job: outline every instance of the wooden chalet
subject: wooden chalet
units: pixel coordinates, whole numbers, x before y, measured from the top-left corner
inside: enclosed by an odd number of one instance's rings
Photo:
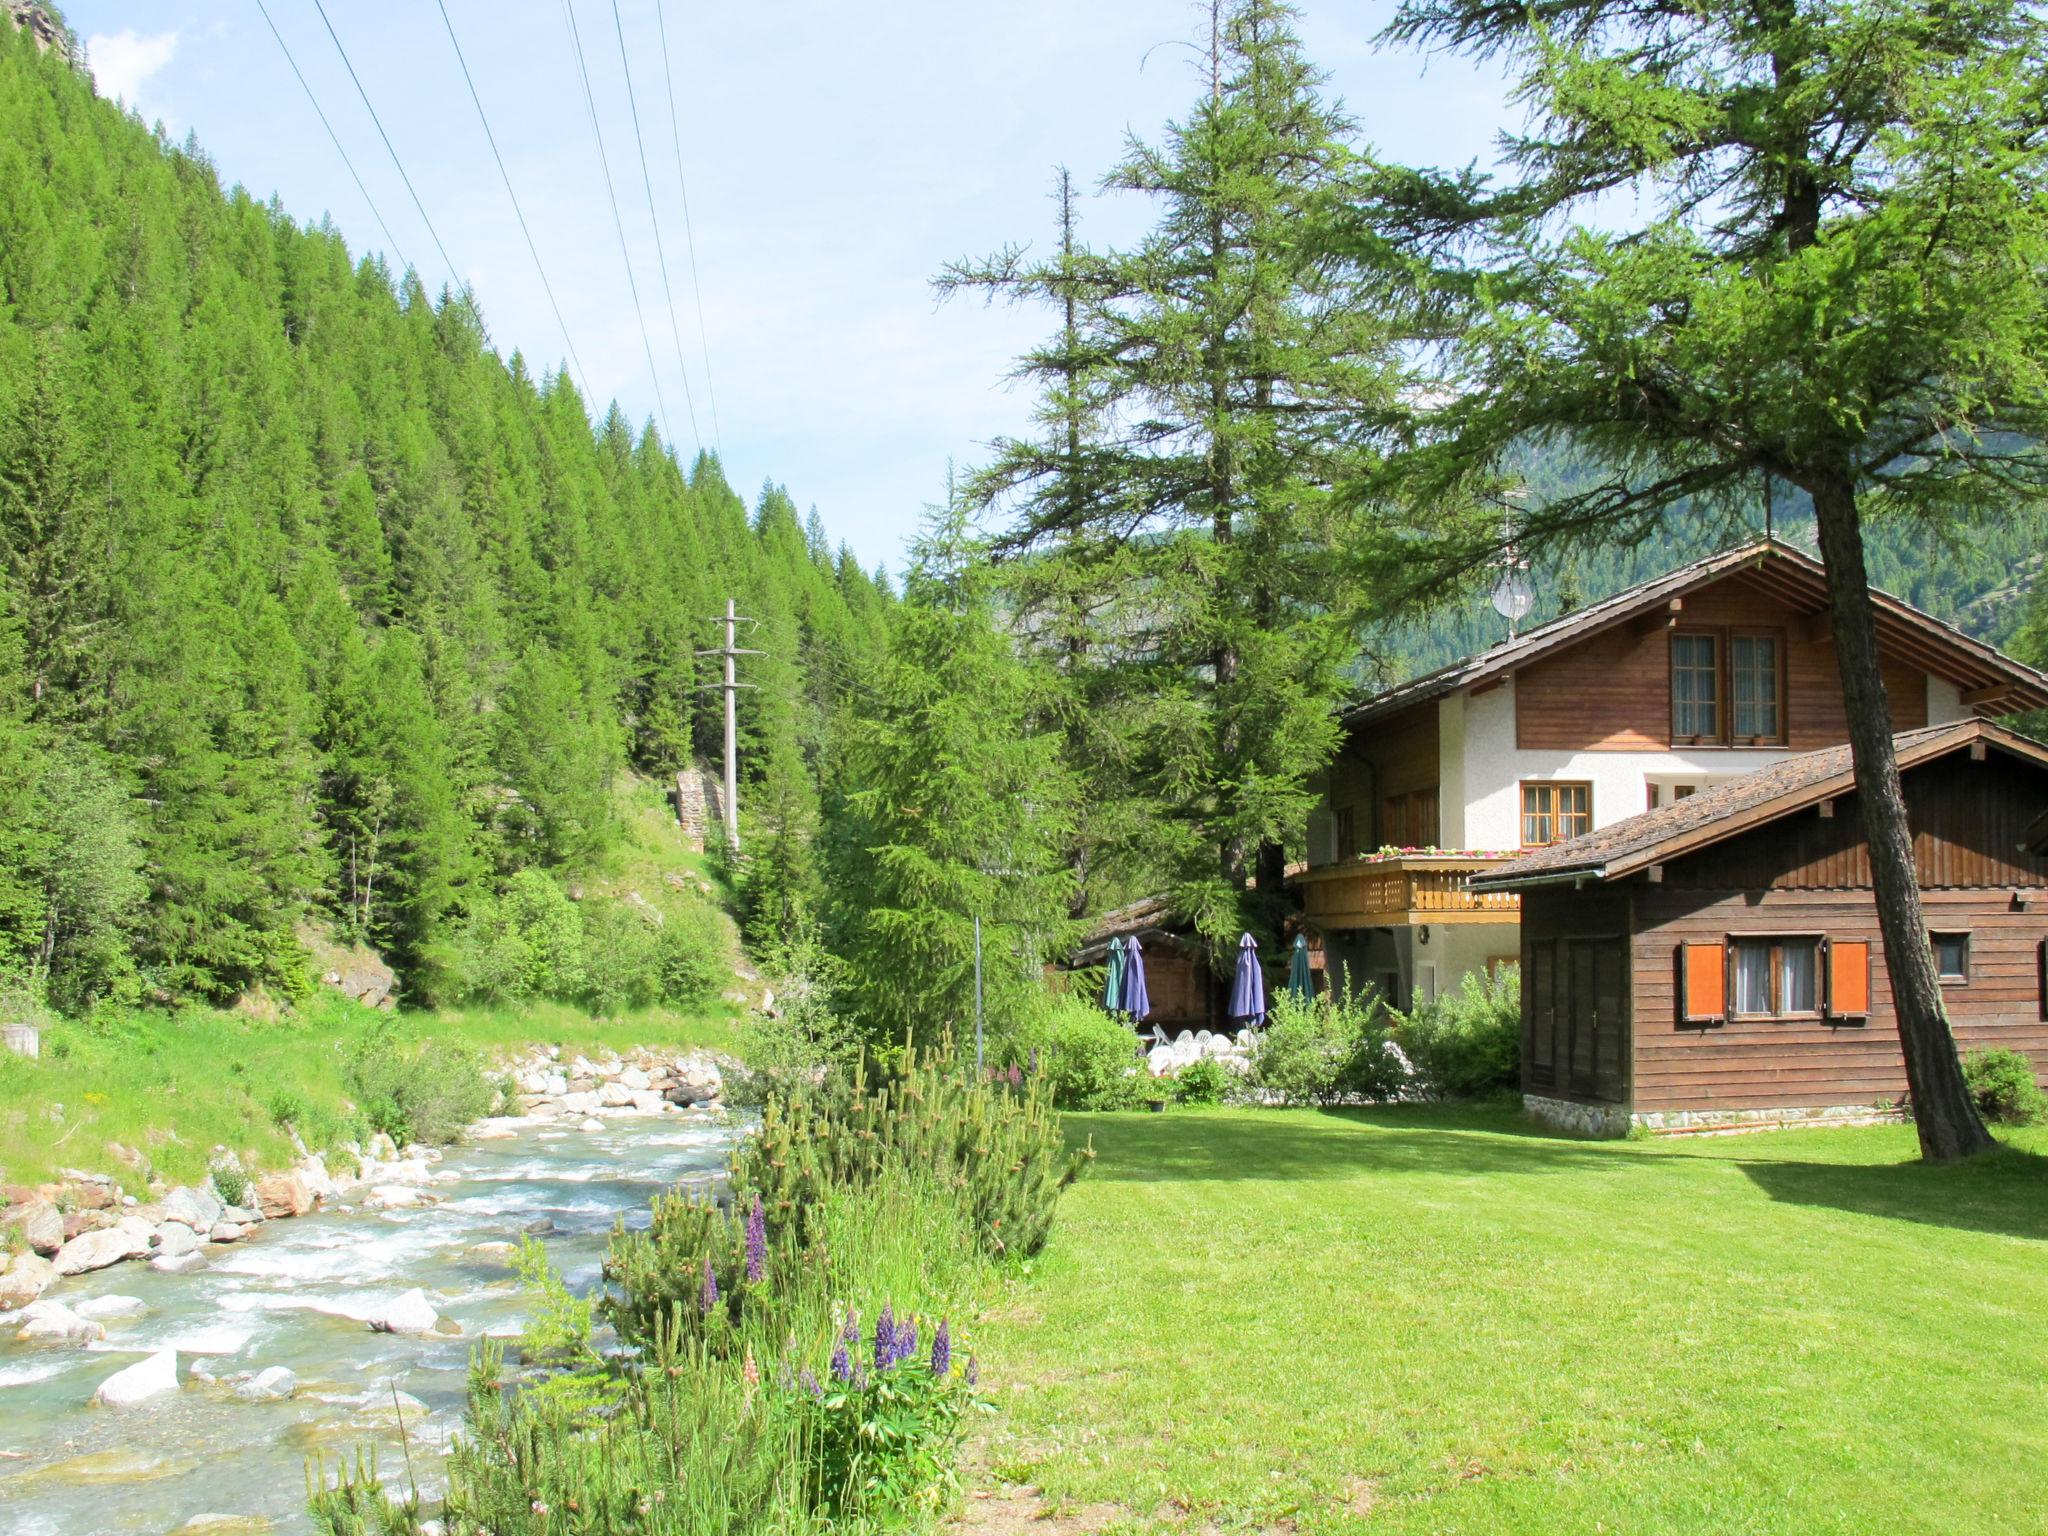
[[[1524,1101],[1543,1118],[1576,1129],[1617,1134],[1633,1121],[1657,1130],[1867,1116],[1904,1099],[1906,1084],[1849,751],[1844,745],[1802,755],[1473,875],[1474,893],[1520,897]],[[1959,1047],[2009,1046],[2048,1069],[2048,746],[1983,720],[1966,720],[1902,732],[1896,741],[1930,939]]]
[[[1098,995],[1112,940],[1139,940],[1152,1010],[1139,1028],[1148,1033],[1155,1025],[1170,1035],[1182,1029],[1227,1030],[1228,981],[1215,975],[1194,932],[1174,918],[1169,901],[1157,897],[1103,914],[1090,925],[1078,950],[1062,968],[1073,986],[1087,987],[1090,977]]]

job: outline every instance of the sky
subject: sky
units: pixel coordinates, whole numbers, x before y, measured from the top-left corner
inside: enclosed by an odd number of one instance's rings
[[[549,371],[573,349],[592,397],[656,424],[687,454],[712,446],[743,495],[776,481],[869,564],[901,569],[903,546],[945,486],[948,463],[976,464],[992,439],[1028,425],[1030,393],[1007,379],[1013,358],[1050,326],[1043,313],[935,299],[929,282],[947,261],[1050,237],[1055,166],[1093,190],[1132,134],[1150,139],[1191,104],[1207,10],[1185,0],[897,0],[870,6],[791,0],[732,5],[641,0],[444,0],[563,318],[558,325],[433,0],[324,0],[339,51],[313,0],[261,0],[368,192],[358,189],[254,0],[72,0],[63,11],[85,44],[99,89],[180,139],[193,132],[223,178],[309,222],[330,217],[357,253],[398,251],[435,291],[452,280],[472,286],[496,347]],[[1508,112],[1499,78],[1457,60],[1374,47],[1386,0],[1307,0],[1299,31],[1369,142],[1403,161],[1444,166],[1488,159]],[[1133,240],[1148,222],[1141,200],[1091,197],[1082,209],[1084,239]],[[617,202],[616,221],[571,39],[574,14]],[[349,76],[342,49],[382,123],[418,205]]]

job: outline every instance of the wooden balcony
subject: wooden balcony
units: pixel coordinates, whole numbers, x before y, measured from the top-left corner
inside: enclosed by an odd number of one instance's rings
[[[1291,879],[1303,896],[1305,921],[1323,930],[1466,922],[1514,923],[1519,921],[1519,896],[1513,892],[1473,892],[1468,883],[1472,874],[1505,862],[1507,857],[1478,854],[1405,854],[1313,867],[1297,872]]]

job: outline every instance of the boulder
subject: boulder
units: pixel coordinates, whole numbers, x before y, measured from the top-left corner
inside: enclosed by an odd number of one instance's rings
[[[316,1155],[307,1155],[294,1170],[304,1184],[313,1201],[317,1204],[323,1204],[334,1200],[338,1193],[338,1186],[327,1168],[323,1157]]]
[[[86,1344],[105,1338],[105,1330],[102,1324],[80,1316],[70,1308],[58,1302],[38,1300],[25,1307],[20,1314],[20,1325],[15,1336],[22,1342],[54,1342]]]
[[[460,1327],[440,1317],[421,1289],[415,1288],[392,1300],[370,1321],[369,1327],[374,1331],[406,1335],[421,1335],[433,1333],[460,1334]]]
[[[258,1372],[253,1378],[236,1386],[236,1396],[247,1401],[279,1401],[291,1397],[297,1389],[297,1378],[289,1368],[274,1366]]]
[[[207,1260],[202,1252],[194,1250],[171,1255],[160,1255],[150,1260],[150,1268],[155,1271],[175,1275],[189,1274],[207,1267]]]
[[[314,1207],[314,1196],[303,1175],[297,1169],[265,1176],[255,1183],[254,1192],[257,1208],[266,1219],[292,1218],[304,1215]]]
[[[155,1229],[155,1258],[169,1258],[196,1251],[201,1245],[200,1235],[191,1227],[179,1222],[166,1221]]]
[[[405,1184],[390,1184],[373,1186],[365,1203],[372,1209],[395,1209],[415,1207],[433,1202],[432,1198],[416,1186]]]
[[[632,1100],[632,1092],[621,1083],[607,1082],[599,1090],[597,1097],[599,1107],[616,1108],[629,1106]]]
[[[668,1107],[668,1102],[661,1093],[650,1090],[633,1091],[630,1096],[631,1107],[637,1111],[645,1113],[658,1113]]]
[[[559,1071],[548,1075],[540,1092],[546,1097],[559,1099],[569,1091],[567,1077]]]
[[[214,1224],[207,1232],[208,1241],[219,1244],[232,1243],[242,1240],[246,1235],[247,1227],[239,1222],[222,1221]]]
[[[143,1256],[149,1252],[155,1231],[138,1222],[139,1231],[123,1225],[81,1234],[64,1243],[57,1252],[53,1261],[57,1276],[70,1276],[99,1270],[130,1258]]]
[[[204,1232],[222,1218],[226,1205],[211,1188],[182,1187],[172,1191],[161,1203],[163,1221],[181,1224],[195,1232]]]
[[[24,1308],[35,1302],[55,1278],[55,1268],[49,1260],[32,1253],[15,1255],[0,1273],[0,1313]]]
[[[164,1349],[104,1380],[94,1394],[95,1402],[111,1407],[124,1408],[137,1406],[179,1389],[176,1350]]]
[[[261,1211],[251,1206],[231,1205],[224,1209],[220,1219],[246,1227],[258,1224],[264,1220]]]
[[[139,1317],[149,1310],[139,1297],[111,1294],[92,1298],[77,1303],[72,1309],[77,1316],[101,1322]]]
[[[553,1233],[556,1229],[556,1224],[552,1217],[541,1215],[530,1220],[523,1225],[522,1230],[525,1234],[538,1236]]]
[[[63,1215],[54,1204],[46,1200],[36,1199],[21,1207],[13,1222],[20,1229],[23,1239],[31,1251],[45,1257],[52,1255],[61,1247],[65,1239]]]
[[[384,1161],[395,1160],[398,1156],[398,1149],[396,1144],[388,1134],[379,1131],[371,1137],[367,1151],[371,1158]]]
[[[619,1083],[629,1091],[645,1091],[653,1085],[647,1072],[638,1067],[626,1067],[619,1075]]]
[[[594,1092],[573,1092],[563,1095],[559,1102],[563,1114],[574,1117],[588,1115],[600,1106],[600,1095]]]
[[[605,1128],[603,1122],[595,1118],[587,1118],[580,1123],[579,1129],[585,1132],[592,1132],[601,1131]]]
[[[716,1097],[714,1090],[684,1081],[669,1088],[663,1096],[667,1102],[682,1107],[690,1107],[710,1102]]]

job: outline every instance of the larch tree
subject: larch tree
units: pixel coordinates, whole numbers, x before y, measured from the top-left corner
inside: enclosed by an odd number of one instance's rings
[[[974,486],[984,504],[1015,509],[1000,552],[1025,562],[1113,655],[1119,696],[1142,704],[1130,726],[1134,779],[1166,844],[1159,861],[1181,907],[1212,941],[1228,941],[1248,919],[1247,882],[1276,902],[1289,841],[1298,839],[1314,798],[1308,783],[1336,749],[1335,703],[1344,696],[1364,596],[1352,572],[1371,519],[1327,487],[1362,472],[1372,450],[1359,425],[1393,393],[1397,360],[1354,267],[1333,257],[1322,238],[1358,193],[1350,120],[1327,100],[1278,0],[1220,0],[1212,8],[1204,93],[1160,145],[1133,141],[1105,185],[1152,201],[1158,212],[1151,233],[1127,251],[1089,252],[1068,239],[1048,262],[1015,250],[948,269],[940,285],[1048,303],[1062,311],[1058,336],[1018,366],[1047,393],[1041,434],[1002,444]]]
[[[1485,563],[1502,537],[1493,517],[1469,515],[1511,452],[1530,443],[1572,443],[1603,467],[1594,484],[1526,512],[1516,533],[1524,548],[1634,540],[1682,501],[1697,509],[1752,504],[1770,476],[1804,490],[1813,503],[1885,952],[1923,1156],[1948,1160],[1992,1145],[1964,1084],[1930,952],[1880,667],[1863,540],[1866,518],[1919,519],[1948,526],[1992,515],[2043,488],[2048,409],[2048,55],[2039,8],[2011,0],[1936,5],[1848,0],[1550,0],[1533,8],[1489,0],[1406,0],[1389,29],[1391,38],[1500,63],[1529,114],[1526,130],[1507,139],[1501,176],[1384,168],[1359,214],[1359,252],[1405,280],[1440,366],[1440,386],[1416,397],[1408,450],[1365,487],[1376,498],[1398,491],[1430,526],[1408,556],[1418,583]]]

